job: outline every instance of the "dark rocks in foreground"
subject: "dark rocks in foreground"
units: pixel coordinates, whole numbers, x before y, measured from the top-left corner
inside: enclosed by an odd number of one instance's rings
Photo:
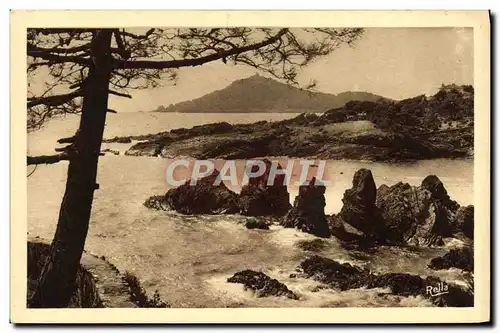
[[[239,212],[238,203],[238,195],[227,188],[223,182],[215,185],[219,172],[215,170],[211,175],[198,179],[196,185],[192,186],[189,180],[179,187],[171,189],[165,194],[165,201],[168,206],[178,212],[189,215],[206,214],[229,214]]]
[[[472,248],[466,247],[456,249],[452,249],[443,256],[432,259],[429,265],[430,268],[438,270],[453,268],[456,268],[471,272],[473,272],[474,268],[474,252]]]
[[[298,296],[287,288],[287,286],[275,279],[271,278],[264,273],[251,270],[244,270],[234,274],[233,276],[227,279],[227,282],[234,283],[239,283],[244,284],[245,290],[249,289],[254,291],[257,297],[280,296],[284,296],[291,299],[298,300],[299,298]]]
[[[248,184],[242,187],[239,197],[240,214],[248,216],[284,216],[290,208],[290,202],[289,195],[286,184],[284,184],[285,174],[280,174],[276,175],[270,180],[271,167],[272,162],[266,159],[261,160],[266,166],[266,170],[260,177],[250,178]],[[256,172],[258,166],[254,165],[251,169],[252,172]],[[282,170],[282,168],[278,163],[277,170]]]
[[[319,237],[330,237],[330,230],[325,216],[324,209],[326,204],[324,195],[325,191],[325,186],[315,184],[316,178],[312,178],[308,185],[303,185],[299,187],[299,193],[295,199],[293,207],[281,221],[281,225],[288,228],[296,228],[305,232],[310,233]]]
[[[470,307],[474,306],[474,295],[468,291],[456,285],[451,284],[447,284],[435,277],[431,277],[423,278],[417,275],[413,275],[404,273],[390,273],[378,275],[369,272],[368,270],[353,266],[347,263],[342,264],[330,259],[314,255],[301,262],[300,267],[306,276],[328,285],[329,287],[341,290],[355,289],[363,287],[369,289],[390,287],[392,294],[403,296],[415,296],[419,295],[430,298],[434,304],[438,306],[459,307]],[[429,287],[437,288],[440,292],[446,291],[442,294],[428,291]]]
[[[370,274],[369,271],[353,266],[347,263],[345,264],[341,264],[336,261],[316,255],[314,255],[301,262],[300,267],[307,277],[312,277],[316,280],[337,289],[342,290],[354,289],[359,288],[364,285],[366,280]]]

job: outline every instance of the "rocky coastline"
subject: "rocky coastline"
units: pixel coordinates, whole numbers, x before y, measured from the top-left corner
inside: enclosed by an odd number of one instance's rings
[[[349,101],[343,107],[327,110],[321,114],[311,113],[303,113],[293,118],[274,122],[262,121],[246,124],[231,124],[224,122],[201,125],[190,128],[180,128],[154,134],[132,136],[116,137],[104,140],[109,143],[136,143],[124,154],[130,156],[150,156],[170,158],[185,156],[200,159],[244,159],[274,156],[339,160],[356,160],[398,162],[442,158],[465,158],[473,156],[474,140],[474,89],[470,86],[454,86],[444,86],[433,96],[419,96],[399,101],[391,101],[383,99],[375,101]]]
[[[183,214],[238,214],[250,217],[245,226],[249,229],[269,230],[269,225],[278,225],[285,228],[293,228],[318,237],[314,240],[300,245],[305,251],[315,252],[324,246],[320,239],[336,238],[345,248],[362,253],[369,253],[381,246],[409,247],[442,247],[446,238],[457,238],[463,240],[463,246],[430,261],[427,266],[434,271],[455,268],[469,273],[473,271],[473,222],[473,206],[462,207],[450,198],[443,183],[434,175],[427,176],[418,187],[401,182],[391,186],[382,184],[378,188],[369,169],[359,169],[354,175],[351,188],[345,190],[342,210],[336,215],[325,215],[325,187],[313,183],[301,186],[293,205],[289,204],[289,194],[285,185],[266,186],[269,176],[268,172],[254,179],[238,194],[233,192],[222,183],[214,187],[213,182],[218,172],[200,179],[195,186],[189,186],[190,179],[182,186],[171,189],[164,195],[154,196],[145,201],[145,207],[163,210],[174,210]],[[291,277],[300,276],[317,280],[329,288],[341,290],[364,288],[390,288],[391,294],[400,296],[421,295],[432,298],[433,305],[459,307],[473,306],[473,291],[456,284],[446,284],[450,293],[436,298],[426,294],[426,285],[444,286],[444,282],[436,276],[423,276],[390,272],[378,274],[314,254],[300,263],[297,270],[291,273]],[[281,296],[296,299],[300,297],[282,283],[248,267],[248,269],[234,274],[227,282],[243,284],[247,289],[254,290],[260,297]],[[183,201],[181,206],[176,204],[179,200]]]
[[[160,308],[169,307],[168,304],[162,301],[157,291],[153,296],[149,296],[144,289],[136,276],[127,272],[121,272],[103,256],[100,257],[84,251],[77,274],[75,290],[69,304],[68,308]],[[27,300],[29,300],[35,289],[36,285],[46,259],[50,254],[50,245],[37,237],[27,241]]]
[[[291,119],[275,122],[262,121],[250,124],[242,124],[232,125],[226,122],[196,126],[190,129],[182,128],[156,134],[110,138],[103,141],[109,143],[130,143],[138,141],[124,153],[128,156],[143,156],[173,158],[184,156],[200,159],[240,159],[261,158],[267,156],[283,156],[297,158],[311,158],[335,160],[360,160],[369,161],[400,162],[440,158],[464,158],[471,157],[473,153],[473,129],[469,127],[451,131],[440,131],[431,135],[400,133],[383,130],[366,120],[357,120],[339,123],[328,120],[328,115],[303,114]]]

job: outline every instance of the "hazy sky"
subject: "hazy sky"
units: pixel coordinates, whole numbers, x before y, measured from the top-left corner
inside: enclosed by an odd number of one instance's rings
[[[316,90],[328,93],[339,93],[345,91],[365,91],[396,99],[400,99],[423,94],[433,94],[442,83],[473,84],[473,32],[471,28],[372,28],[366,30],[362,38],[356,43],[354,48],[343,46],[330,55],[312,64],[303,71],[298,78],[301,83],[306,84],[313,78],[319,82]],[[120,112],[143,111],[153,110],[159,105],[167,105],[181,101],[193,99],[223,88],[235,80],[250,76],[256,73],[255,69],[243,66],[225,65],[220,61],[196,67],[179,69],[179,78],[175,86],[166,81],[163,87],[147,90],[130,92],[134,99],[127,99],[111,96],[110,107]]]

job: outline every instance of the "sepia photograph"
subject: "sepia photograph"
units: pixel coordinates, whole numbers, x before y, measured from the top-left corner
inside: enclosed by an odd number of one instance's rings
[[[489,61],[478,68],[478,44],[489,46],[488,12],[459,12],[462,24],[448,25],[436,11],[427,25],[371,25],[345,17],[338,25],[324,13],[315,24],[289,23],[227,24],[222,20],[188,20],[189,26],[171,24],[117,24],[101,26],[52,20],[47,27],[17,13],[23,20],[25,40],[18,41],[17,63],[27,76],[20,81],[19,128],[24,127],[25,147],[19,146],[22,183],[25,203],[17,202],[27,225],[11,220],[12,240],[27,252],[10,252],[19,260],[15,287],[25,296],[14,307],[35,313],[39,309],[116,308],[137,308],[192,309],[321,309],[327,311],[351,310],[353,321],[362,320],[362,309],[385,308],[429,309],[454,308],[458,311],[482,309],[483,318],[489,318],[488,291],[481,298],[474,292],[489,285],[489,207],[478,201],[477,173],[489,169],[489,81],[477,77],[489,74]],[[483,201],[489,201],[489,177],[483,185]],[[478,267],[478,254],[486,261]]]

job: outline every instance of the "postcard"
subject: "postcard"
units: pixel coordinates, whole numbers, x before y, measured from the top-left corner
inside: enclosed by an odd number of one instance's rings
[[[490,23],[488,11],[11,11],[11,322],[20,323],[482,323],[490,321]]]

